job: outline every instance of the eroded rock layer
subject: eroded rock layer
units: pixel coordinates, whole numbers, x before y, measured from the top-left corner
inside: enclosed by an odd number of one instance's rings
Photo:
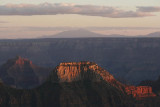
[[[59,66],[58,65],[51,74],[49,78],[52,82],[68,82],[85,81],[92,81],[94,82],[105,81],[111,85],[112,85],[122,90],[123,90],[124,86],[123,84],[122,84],[113,77],[113,75],[112,75],[107,71],[97,65],[96,63],[92,62],[85,61],[83,62],[72,62],[60,63]]]
[[[141,98],[150,97],[154,97],[157,95],[152,92],[152,87],[148,86],[136,86],[138,87],[134,86],[126,86],[126,88],[125,89],[128,95],[131,95],[136,98]]]
[[[152,92],[152,87],[146,86],[140,86],[138,87],[134,86],[130,86],[123,84],[118,81],[107,71],[97,65],[97,64],[93,62],[89,62],[85,61],[87,62],[72,62],[60,63],[59,66],[56,67],[49,78],[52,82],[60,82],[60,83],[64,82],[68,82],[85,81],[91,81],[96,82],[105,81],[111,85],[119,89],[123,92],[125,92],[129,95],[131,95],[136,98],[153,97],[157,96]]]

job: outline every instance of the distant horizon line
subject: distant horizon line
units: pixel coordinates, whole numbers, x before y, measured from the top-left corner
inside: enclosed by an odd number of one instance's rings
[[[27,40],[34,39],[32,40],[37,39],[70,39],[74,38],[72,39],[76,38],[78,39],[79,38],[160,38],[160,31],[154,32],[149,33],[144,35],[141,34],[137,35],[131,35],[115,34],[117,33],[113,34],[102,34],[95,31],[95,32],[90,30],[84,29],[74,29],[70,30],[65,30],[55,34],[50,35],[46,35],[35,37],[17,37],[13,38],[9,37],[4,38],[0,38],[0,40],[25,40],[29,39]],[[75,34],[74,36],[76,30],[77,32],[76,36]],[[78,33],[78,37],[77,35]],[[83,34],[80,34],[81,33]]]

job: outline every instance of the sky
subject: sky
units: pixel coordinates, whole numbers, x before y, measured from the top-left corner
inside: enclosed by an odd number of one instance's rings
[[[38,4],[46,2],[51,3],[69,3],[84,4],[100,5],[120,6],[139,6],[137,5],[144,6],[159,6],[160,1],[158,0],[0,0],[0,2],[3,6],[3,4],[11,3],[15,4],[26,3],[31,4],[29,3],[34,4]]]
[[[103,34],[112,34],[135,35],[143,35],[154,32],[160,31],[160,0],[0,0],[0,38],[34,38],[43,36],[48,35],[52,35],[61,32],[65,30],[77,29],[82,28],[91,30],[91,31]],[[88,29],[92,27],[95,29]],[[121,29],[126,28],[128,29]]]

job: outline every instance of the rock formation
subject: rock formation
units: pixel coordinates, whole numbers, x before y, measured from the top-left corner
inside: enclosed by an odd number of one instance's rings
[[[160,75],[158,79],[154,81],[150,80],[143,81],[138,85],[147,86],[145,85],[150,86],[153,88],[153,92],[154,92],[158,95],[160,96]]]
[[[132,98],[129,97],[123,92],[121,90],[123,86],[122,84],[115,80],[113,76],[108,72],[100,67],[96,64],[92,62],[75,62],[73,63],[60,63],[60,65],[55,68],[51,73],[47,81],[40,86],[34,89],[28,90],[19,90],[15,89],[7,88],[4,86],[0,86],[1,91],[0,92],[0,106],[10,106],[15,105],[13,106],[19,107],[23,105],[30,107],[48,107],[52,106],[59,107],[109,107],[124,107],[128,104],[127,100]],[[23,64],[23,61],[17,61],[19,65]],[[131,106],[134,103],[130,103]]]
[[[119,89],[123,92],[125,92],[129,95],[131,95],[136,98],[151,97],[157,96],[152,92],[152,87],[146,86],[137,86],[139,87],[134,86],[130,86],[123,84],[118,81],[107,71],[97,65],[96,63],[92,62],[67,62],[65,63],[60,63],[60,65],[56,67],[57,68],[53,71],[51,77],[50,75],[50,80],[51,78],[52,82],[67,82],[84,81],[91,81],[96,82],[104,80],[105,81],[111,85]],[[55,78],[56,76],[56,80]]]
[[[148,86],[136,86],[138,87],[134,86],[126,86],[126,88],[125,89],[127,94],[130,95],[131,95],[136,98],[141,98],[150,97],[154,97],[157,95],[152,92],[152,87]]]
[[[49,79],[54,82],[68,82],[85,81],[91,81],[95,82],[102,81],[106,81],[106,82],[111,84],[111,85],[116,87],[117,88],[121,89],[123,92],[124,86],[123,84],[122,84],[113,77],[113,75],[112,75],[107,71],[100,67],[95,63],[93,62],[89,62],[86,61],[82,62],[72,62],[60,63],[60,65],[56,67],[50,76]],[[56,76],[56,80],[55,78]]]
[[[59,107],[111,107],[145,107],[152,104],[159,105],[160,103],[158,100],[155,102],[151,100],[145,101],[144,99],[141,103],[141,99],[137,104],[137,101],[132,98],[134,97],[137,98],[141,98],[152,97],[156,98],[154,93],[152,92],[152,88],[148,86],[141,86],[137,87],[133,86],[128,86],[123,84],[119,82],[108,72],[102,68],[97,65],[96,63],[90,62],[70,62],[66,63],[60,63],[51,73],[46,82],[45,82],[37,88],[28,90],[19,90],[7,87],[3,85],[0,85],[0,106],[4,106],[4,107],[8,106],[15,107],[20,107],[24,105],[30,107],[48,107],[52,106]],[[18,64],[22,65],[26,63],[26,62],[22,62],[25,60],[18,60],[16,65]],[[27,63],[31,63],[29,62],[27,60]],[[133,97],[132,97],[128,95],[132,95]],[[149,103],[147,102],[150,101]]]
[[[45,78],[47,77],[49,73],[49,69],[44,68],[36,66],[37,65],[32,64],[32,61],[29,60],[25,58],[23,58],[19,56],[16,57],[16,58],[8,60],[7,62],[0,67],[0,77],[2,80],[4,84],[14,87],[19,88],[32,88],[39,85],[43,82],[44,82]]]
[[[105,70],[101,68],[96,64],[92,62],[75,62],[71,63],[60,63],[60,64],[57,68],[57,74],[60,81],[61,82],[70,82],[84,80],[99,81],[103,79],[104,80],[109,81],[107,82],[114,81],[115,81],[114,77],[108,72]]]

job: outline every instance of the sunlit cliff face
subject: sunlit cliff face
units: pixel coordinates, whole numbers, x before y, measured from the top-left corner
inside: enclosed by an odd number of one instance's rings
[[[124,91],[124,85],[118,81],[107,71],[97,65],[96,63],[92,62],[67,62],[65,63],[60,63],[53,71],[48,79],[48,80],[54,82],[52,83],[59,82],[57,83],[69,82],[67,83],[82,81],[82,82],[86,81],[91,82],[106,82],[106,83],[111,85],[121,90],[122,91]]]
[[[59,64],[61,65],[57,66],[56,71],[58,78],[60,82],[69,82],[85,80],[94,81],[99,81],[103,80],[108,81],[113,81],[115,80],[113,76],[108,72],[100,67],[96,64],[92,62],[68,62],[66,63],[61,63]]]
[[[96,82],[100,82],[104,81],[112,86],[117,88],[121,90],[123,92],[129,94],[127,95],[131,95],[136,98],[149,97],[155,97],[156,95],[152,92],[152,88],[148,86],[137,86],[139,87],[134,86],[130,86],[123,84],[118,81],[107,71],[97,65],[96,63],[92,62],[67,62],[63,63],[60,63],[53,72],[52,72],[50,77],[48,78],[53,82],[57,82],[61,83],[65,82],[72,83],[70,82],[85,81]]]
[[[157,95],[152,92],[152,87],[148,86],[136,86],[138,87],[134,86],[128,86],[124,89],[126,89],[126,93],[129,95],[131,95],[136,98],[141,98],[150,97],[154,97]]]

